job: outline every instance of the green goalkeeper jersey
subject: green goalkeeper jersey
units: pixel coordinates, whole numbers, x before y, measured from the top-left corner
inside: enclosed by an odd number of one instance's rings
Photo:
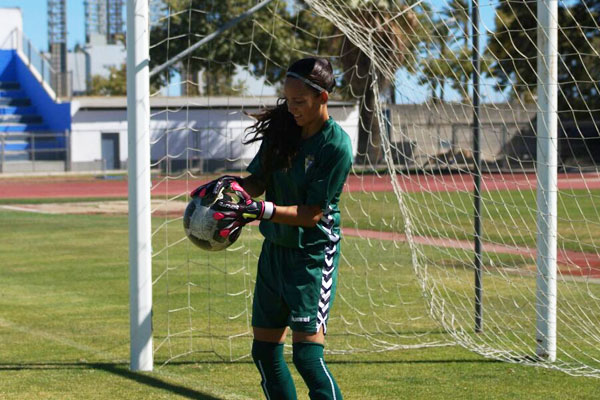
[[[264,237],[278,245],[291,248],[307,248],[332,241],[337,242],[340,237],[340,215],[338,204],[344,183],[350,170],[352,162],[352,149],[349,135],[330,117],[319,132],[302,142],[301,146],[289,169],[275,171],[269,179],[263,176],[261,154],[265,149],[264,142],[246,170],[267,183],[265,199],[274,203],[278,206],[305,205],[319,205],[323,211],[323,216],[315,228],[306,228],[264,221],[260,221],[260,230]]]

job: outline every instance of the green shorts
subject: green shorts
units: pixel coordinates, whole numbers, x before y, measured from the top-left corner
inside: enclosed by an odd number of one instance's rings
[[[340,242],[323,245],[322,249],[300,249],[281,247],[265,239],[259,259],[253,304],[252,326],[262,328],[283,328],[288,326],[294,331],[310,333],[317,333],[322,326],[326,334],[328,316],[332,305],[336,289]]]

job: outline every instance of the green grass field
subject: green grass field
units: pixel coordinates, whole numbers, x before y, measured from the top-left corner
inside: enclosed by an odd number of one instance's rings
[[[530,247],[536,247],[536,193],[532,190],[500,190],[482,193],[482,238],[484,242],[501,243]],[[413,228],[417,235],[452,238],[462,240],[473,240],[473,196],[471,192],[457,191],[455,192],[432,192],[409,193],[404,195],[404,200],[408,210],[413,217]],[[600,190],[560,190],[558,196],[558,247],[581,252],[597,252],[600,245]],[[398,208],[396,196],[392,192],[348,193],[339,206],[345,213],[347,223],[352,226],[357,225],[363,229],[404,231],[404,225]]]
[[[0,252],[2,259],[0,286],[0,399],[149,398],[262,399],[258,375],[252,362],[246,357],[250,345],[249,298],[260,241],[255,228],[246,230],[236,252],[208,256],[181,240],[181,221],[156,218],[154,237],[154,317],[156,370],[150,374],[129,372],[127,216],[43,215],[0,210]],[[573,377],[560,372],[488,360],[458,346],[415,349],[327,356],[330,366],[347,399],[439,399],[443,398],[530,399],[597,398],[598,379]],[[414,277],[407,246],[381,242],[369,243],[348,236],[344,241],[340,286],[329,328],[328,347],[334,349],[364,348],[372,350],[381,343],[406,344],[451,340],[432,319],[424,318],[425,305]],[[504,318],[531,305],[531,276],[486,271],[486,304],[496,312],[485,315],[492,321],[507,321],[507,326],[488,324],[486,334],[491,336],[502,329],[517,330],[528,318]],[[469,252],[448,253],[431,248],[422,256],[436,264],[434,279],[444,284],[445,297],[466,311],[458,316],[460,324],[470,324],[472,272],[468,267]],[[344,200],[343,209],[350,211],[361,228],[371,229],[383,219],[391,229],[400,224],[396,206],[364,209],[373,204],[368,193]],[[494,218],[502,218],[506,209],[523,216],[523,230],[531,230],[527,194],[502,192],[489,195],[497,204],[512,195],[514,207],[495,207]],[[582,215],[591,227],[598,227],[593,198],[577,192],[577,208],[563,201],[569,219]],[[409,203],[434,205],[445,200],[468,214],[470,201],[467,195],[442,193],[426,198],[417,193]],[[596,298],[600,297],[597,286],[575,282],[561,289],[564,300],[576,305],[582,289]],[[561,236],[597,249],[594,233],[561,228]],[[470,223],[463,223],[460,210],[448,215],[448,222],[465,228],[458,231],[469,232]],[[560,343],[568,349],[581,347],[562,329]],[[300,398],[307,398],[307,391],[292,367]],[[441,232],[446,222],[427,221],[430,232]],[[580,307],[572,312],[585,311],[591,322],[598,321],[598,313]],[[499,255],[505,264],[523,262],[517,256]],[[503,241],[510,227],[503,227],[495,233]],[[388,193],[375,195],[386,196],[386,204],[395,205],[395,198]],[[527,234],[521,243],[531,245]],[[509,342],[509,334],[499,338]]]

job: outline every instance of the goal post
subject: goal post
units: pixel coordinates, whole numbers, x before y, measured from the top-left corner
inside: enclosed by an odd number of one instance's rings
[[[538,49],[537,66],[538,83],[537,88],[537,150],[536,154],[537,166],[537,272],[536,307],[537,318],[536,327],[537,355],[547,361],[554,362],[556,358],[557,267],[557,166],[558,140],[557,129],[558,85],[557,81],[558,53],[557,48],[558,26],[558,0],[538,0],[537,7],[538,26],[537,31],[537,45]]]
[[[127,0],[127,112],[128,134],[129,250],[130,318],[130,369],[134,371],[151,371],[153,367],[152,322],[152,279],[151,256],[151,213],[150,192],[151,188],[150,139],[149,50],[148,0]]]

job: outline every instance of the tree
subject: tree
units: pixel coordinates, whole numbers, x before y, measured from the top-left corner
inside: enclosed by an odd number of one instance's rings
[[[419,73],[419,85],[428,85],[431,90],[431,98],[434,102],[437,98],[443,103],[446,81],[452,78],[453,71],[450,67],[449,61],[452,51],[448,43],[450,30],[443,20],[437,18],[431,25],[431,31],[435,34],[425,38],[425,53],[421,59],[421,65]],[[437,94],[438,88],[440,91],[439,98]]]
[[[202,74],[203,82],[205,82],[205,90],[204,94],[207,96],[215,96],[219,95],[224,96],[242,96],[247,94],[248,88],[245,82],[240,79],[233,81],[233,76],[229,74],[224,75],[214,71],[203,71]]]
[[[470,27],[469,4],[468,0],[450,0],[438,16],[430,20],[428,29],[429,35],[426,39],[428,46],[428,54],[422,57],[422,65],[419,83],[429,85],[432,90],[432,100],[438,99],[443,102],[447,83],[460,94],[463,101],[469,98],[468,85],[473,73]],[[480,59],[482,71],[486,71],[490,62],[483,57]],[[439,88],[440,93],[439,98],[436,94]]]
[[[109,77],[104,77],[100,75],[95,75],[92,77],[90,87],[88,91],[89,95],[104,96],[119,96],[126,95],[127,91],[126,84],[126,64],[122,64],[120,67],[110,66],[109,69]]]
[[[419,40],[410,40],[408,36],[417,36],[419,27],[416,13],[405,5],[398,5],[394,0],[366,0],[359,2],[348,0],[346,6],[352,11],[345,13],[348,18],[346,27],[351,27],[360,30],[359,34],[366,33],[365,40],[357,43],[356,36],[348,37],[348,33],[333,25],[331,31],[338,37],[330,42],[329,51],[335,54],[341,54],[339,61],[343,74],[343,85],[348,86],[352,94],[360,97],[359,106],[358,149],[357,162],[368,161],[373,164],[378,164],[382,158],[380,121],[375,111],[376,93],[373,86],[376,82],[379,93],[385,93],[393,82],[394,73],[403,65],[409,65],[416,59],[410,55],[416,50]]]
[[[440,39],[443,43],[441,53],[442,57],[447,60],[446,65],[444,79],[441,84],[441,90],[440,99],[444,102],[444,92],[446,80],[451,81],[451,87],[460,93],[463,99],[468,98],[468,94],[465,89],[472,73],[472,64],[464,61],[471,59],[470,26],[469,5],[468,0],[450,0],[447,5],[443,8],[441,16],[444,22],[446,28],[446,32],[441,32]],[[445,51],[450,48],[451,52]]]
[[[204,94],[217,95],[229,94],[232,77],[236,74],[236,65],[247,69],[252,75],[265,78],[269,82],[277,82],[281,80],[289,61],[299,56],[299,52],[292,50],[303,46],[293,43],[303,39],[299,32],[290,31],[289,26],[292,17],[288,9],[279,2],[275,2],[199,48],[177,65],[153,77],[154,82],[163,86],[178,68],[182,76],[184,95]],[[165,62],[224,25],[229,21],[255,5],[254,0],[163,0],[166,6],[165,17],[150,30],[150,42],[155,45],[151,48],[151,68]],[[202,89],[198,83],[198,75],[203,70],[206,74]]]
[[[566,3],[560,2],[558,20],[559,25],[558,40],[558,52],[559,112],[570,111],[571,117],[587,119],[597,118],[600,107],[600,92],[597,85],[600,80],[600,61],[598,51],[600,47],[600,31],[597,27],[600,19],[600,0],[588,0]],[[496,31],[492,34],[487,52],[494,60],[491,66],[491,73],[498,81],[502,89],[509,88],[512,99],[520,99],[525,102],[533,102],[536,97],[537,83],[537,6],[535,2],[527,2],[512,0],[501,0],[497,8]]]

